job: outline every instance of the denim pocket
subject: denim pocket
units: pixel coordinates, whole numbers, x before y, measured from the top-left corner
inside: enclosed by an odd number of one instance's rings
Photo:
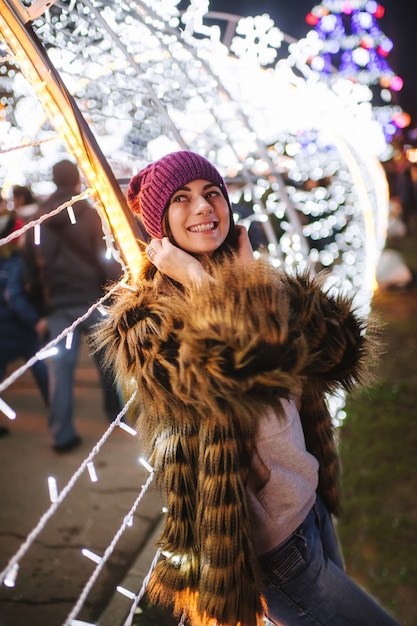
[[[260,564],[265,584],[279,587],[284,585],[292,580],[305,569],[306,565],[305,551],[306,545],[305,539],[302,535],[295,532],[291,536],[285,543],[275,549],[260,559]]]

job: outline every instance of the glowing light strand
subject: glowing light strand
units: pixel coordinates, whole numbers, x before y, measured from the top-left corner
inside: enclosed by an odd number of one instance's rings
[[[61,140],[60,139],[59,135],[55,135],[52,137],[46,138],[39,140],[30,142],[16,146],[12,146],[8,148],[0,148],[0,155],[6,154],[15,151],[27,149],[33,147],[39,146],[48,142]]]
[[[126,516],[124,517],[121,525],[106,549],[101,559],[90,578],[84,587],[75,605],[68,615],[62,626],[71,626],[72,621],[78,614],[84,604],[85,600],[107,561],[113,552],[116,545],[123,534],[130,524],[130,520],[137,509],[144,496],[153,480],[154,476],[152,471]]]
[[[43,347],[25,363],[0,383],[0,393],[16,380],[34,364],[38,360],[43,358],[43,353],[56,345],[69,334],[72,333],[77,326],[91,315],[91,313],[107,300],[120,288],[120,284],[116,284],[99,300],[89,307],[85,314],[76,319],[72,324],[61,332],[58,336]]]
[[[98,453],[113,431],[118,425],[133,403],[137,394],[135,390],[123,408],[98,441],[62,490],[46,512],[41,517],[38,523],[27,536],[25,540],[15,554],[9,561],[5,569],[0,574],[0,581],[4,581],[5,577],[12,571],[29,549],[44,528],[47,522],[52,516],[70,492],[77,481],[84,472],[88,465]]]
[[[38,226],[49,219],[58,214],[62,211],[69,208],[76,202],[83,199],[89,198],[94,191],[91,189],[86,189],[81,193],[73,197],[68,201],[47,213],[44,214],[37,219],[29,222],[20,228],[14,231],[6,237],[0,239],[0,246],[6,244],[22,235],[29,230]]]
[[[123,625],[124,626],[131,626],[134,618],[136,609],[144,594],[149,583],[152,573],[155,568],[160,557],[160,552],[161,551],[157,550],[147,574],[143,580],[141,587],[137,595],[135,596],[128,615]]]

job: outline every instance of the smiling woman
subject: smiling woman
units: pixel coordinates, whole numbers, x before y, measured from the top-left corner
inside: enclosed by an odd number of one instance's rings
[[[181,200],[183,194],[179,194],[180,189],[184,191],[184,186],[197,179],[206,181],[219,188],[228,206],[230,205],[225,183],[223,178],[218,171],[207,159],[193,152],[185,150],[166,155],[154,163],[150,164],[133,177],[130,182],[127,193],[127,201],[131,210],[140,216],[149,235],[156,238],[162,238],[164,234],[162,223],[164,214],[169,204]]]
[[[230,229],[231,218],[229,205],[220,189],[216,184],[203,179],[198,179],[188,183],[174,194],[168,206],[165,221],[166,233],[178,247],[192,254],[211,254],[220,247],[225,240]]]
[[[265,614],[275,624],[302,624],[304,619],[327,626],[397,626],[395,622],[345,574],[331,516],[339,514],[338,461],[331,417],[325,398],[330,391],[347,391],[365,378],[372,343],[364,332],[365,321],[353,312],[351,299],[342,296],[332,297],[322,289],[322,279],[312,279],[306,271],[289,274],[272,266],[265,254],[255,260],[246,230],[233,224],[226,186],[220,173],[208,160],[192,151],[171,152],[139,172],[130,182],[127,196],[130,207],[141,216],[152,242],[146,248],[148,259],[138,280],[128,289],[120,289],[96,335],[97,346],[104,348],[120,385],[128,393],[137,392],[138,428],[144,448],[167,503],[166,521],[158,542],[161,557],[150,576],[148,594],[152,601],[170,607],[192,626],[262,626]]]
[[[218,171],[207,159],[191,151],[180,151],[169,154],[149,165],[132,178],[127,193],[127,201],[132,211],[140,215],[145,228],[152,239],[146,254],[155,266],[171,275],[183,258],[188,271],[194,276],[194,272],[201,273],[201,265],[192,256],[216,254],[237,249],[239,241],[242,248],[246,231],[234,224],[229,198],[224,180]],[[191,254],[183,257],[183,251]]]

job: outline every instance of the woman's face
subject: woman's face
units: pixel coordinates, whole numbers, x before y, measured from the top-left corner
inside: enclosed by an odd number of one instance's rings
[[[215,184],[207,180],[195,179],[175,192],[169,201],[167,216],[169,228],[176,245],[184,250],[193,254],[206,254],[210,255],[222,245],[228,235],[230,224],[230,214],[228,204],[220,188]]]

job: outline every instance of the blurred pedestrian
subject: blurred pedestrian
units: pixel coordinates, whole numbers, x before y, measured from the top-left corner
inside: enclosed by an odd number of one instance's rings
[[[402,170],[398,178],[398,191],[402,208],[402,218],[405,224],[407,230],[407,234],[411,234],[413,231],[415,221],[417,213],[417,164],[408,162],[408,163]]]
[[[13,205],[15,213],[25,222],[29,221],[38,212],[38,202],[29,186],[21,185],[14,185],[12,190],[13,200]]]
[[[28,255],[28,248],[25,243],[28,236],[30,237],[30,232],[26,231],[23,235],[19,237],[19,245],[24,263],[26,292],[31,303],[40,313],[45,314],[45,306],[42,289],[39,283],[39,276],[33,263],[33,259]],[[18,217],[25,224],[34,219],[39,210],[39,203],[37,199],[29,186],[23,185],[15,185],[12,190],[13,206],[15,212]]]
[[[120,267],[115,261],[107,259],[101,221],[97,212],[88,201],[83,199],[74,203],[72,207],[75,217],[75,223],[71,223],[68,212],[64,210],[44,222],[41,227],[40,245],[35,245],[33,241],[28,241],[33,261],[38,273],[46,307],[50,337],[54,339],[66,328],[85,313],[88,308],[104,294],[105,284],[120,277]],[[78,325],[73,332],[71,345],[67,347],[65,340],[59,342],[57,354],[52,357],[50,363],[50,392],[51,402],[49,418],[49,431],[52,438],[53,449],[57,452],[66,452],[80,445],[81,439],[76,430],[73,417],[73,381],[82,335],[88,335],[101,316],[96,309],[89,317]],[[56,189],[40,206],[38,216],[48,213],[70,200],[81,192],[81,182],[78,167],[69,160],[63,160],[53,165],[52,176]],[[94,359],[97,366],[104,395],[104,408],[109,421],[113,420],[121,409],[121,402],[111,372],[103,368],[101,353],[95,353]]]
[[[16,360],[21,359],[29,360],[41,347],[41,337],[45,334],[47,327],[47,322],[30,302],[25,291],[24,264],[19,251],[19,244],[17,238],[0,247],[0,382],[6,377],[7,367]],[[14,213],[8,210],[6,200],[0,197],[0,238],[3,238],[22,227],[22,222]],[[48,375],[45,361],[36,361],[31,370],[46,406],[48,403]],[[8,433],[7,427],[1,427],[0,436]]]

